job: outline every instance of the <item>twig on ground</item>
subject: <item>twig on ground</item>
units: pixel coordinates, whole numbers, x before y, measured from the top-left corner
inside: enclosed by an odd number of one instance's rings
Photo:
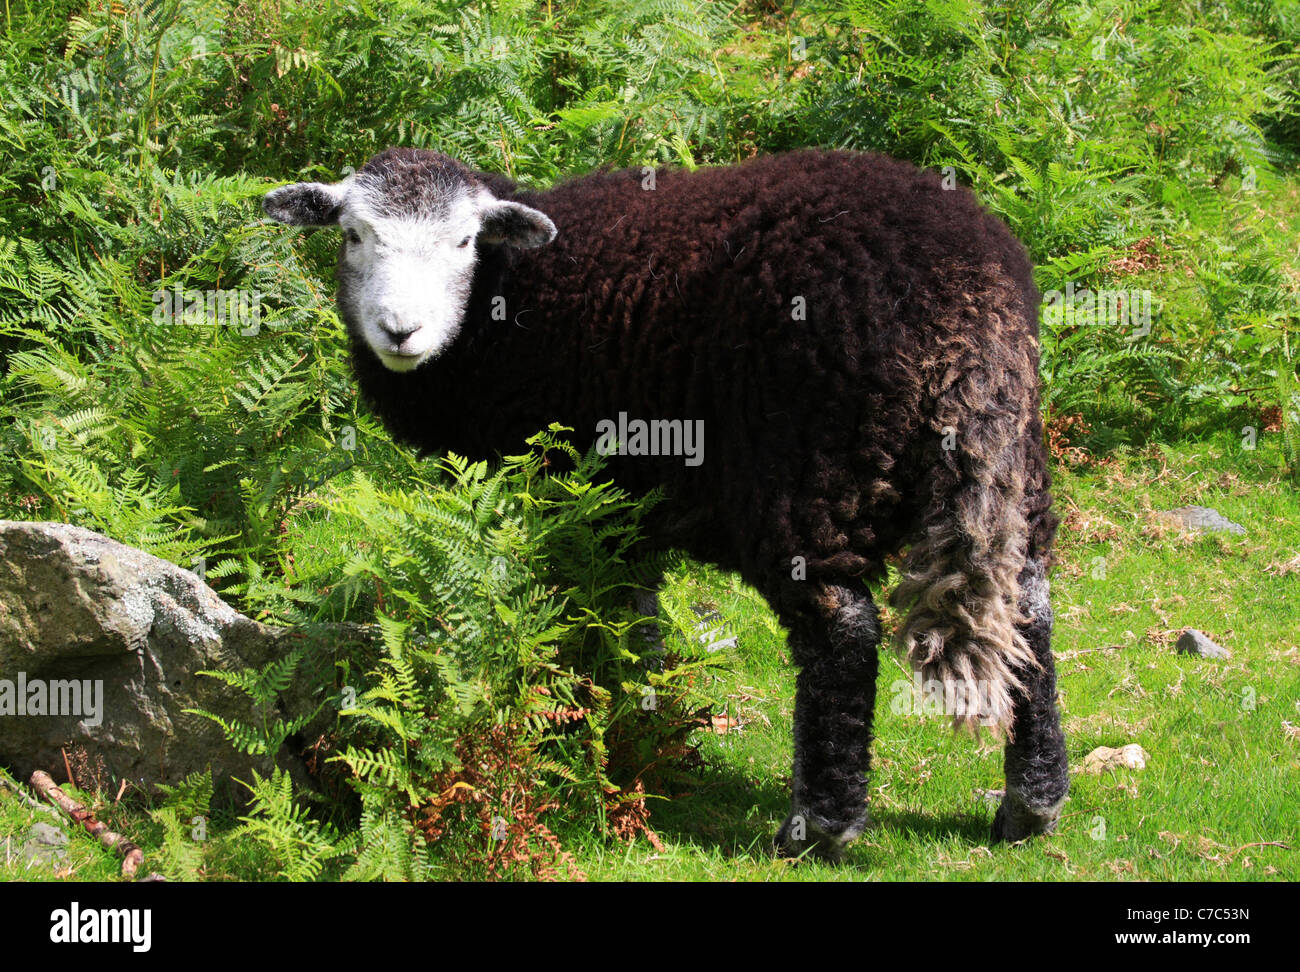
[[[1120,645],[1110,645],[1101,647],[1082,649],[1078,649],[1066,652],[1056,656],[1057,663],[1069,660],[1080,655],[1096,652],[1101,652],[1120,651],[1124,647]]]
[[[93,812],[78,803],[57,785],[47,773],[38,769],[31,775],[30,784],[36,792],[47,799],[72,820],[80,824],[88,833],[97,838],[102,845],[113,850],[123,858],[121,873],[124,878],[133,879],[143,861],[143,852],[138,846],[121,835],[108,829],[107,825],[95,819]]]
[[[1265,841],[1245,844],[1233,851],[1228,856],[1229,860],[1235,857],[1238,852],[1251,847],[1278,847],[1284,849],[1291,850],[1290,846],[1284,843],[1277,841]]]

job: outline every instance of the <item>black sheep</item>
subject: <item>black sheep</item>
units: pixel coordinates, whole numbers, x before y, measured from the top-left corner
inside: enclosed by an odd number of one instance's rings
[[[545,191],[528,191],[435,152],[389,148],[343,183],[286,185],[264,198],[265,213],[286,224],[342,227],[338,303],[350,335],[359,388],[396,438],[419,448],[485,458],[519,449],[524,438],[554,420],[575,428],[580,447],[611,439],[611,425],[650,435],[610,461],[615,480],[637,494],[662,485],[668,494],[650,524],[653,542],[736,572],[763,594],[786,628],[798,674],[792,810],[776,837],[781,851],[835,855],[864,829],[879,626],[866,582],[884,577],[886,556],[908,547],[903,577],[890,599],[903,613],[898,639],[927,686],[939,686],[955,725],[996,725],[1006,733],[1006,794],[993,825],[993,839],[1014,840],[1053,829],[1068,788],[1066,754],[1056,706],[1047,569],[1055,528],[1039,413],[1037,293],[1024,249],[966,190],[945,187],[938,176],[878,155],[810,150],[695,171],[636,169],[582,176]],[[691,452],[685,432],[707,433],[707,450]]]

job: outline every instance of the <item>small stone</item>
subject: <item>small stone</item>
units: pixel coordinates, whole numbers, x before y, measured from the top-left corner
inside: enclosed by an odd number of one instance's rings
[[[1230,658],[1231,654],[1227,649],[1219,645],[1202,632],[1196,629],[1188,628],[1183,631],[1177,640],[1176,647],[1177,652],[1208,658]]]
[[[1085,757],[1083,768],[1084,772],[1097,775],[1103,772],[1120,768],[1139,770],[1145,769],[1149,755],[1139,744],[1128,744],[1121,748],[1103,747],[1096,748]]]
[[[34,823],[27,833],[27,839],[21,850],[23,860],[27,863],[50,864],[62,859],[65,853],[63,848],[68,842],[68,835],[57,827],[44,823]]]
[[[1244,527],[1225,518],[1214,509],[1200,506],[1186,506],[1162,512],[1157,515],[1187,531],[1198,533],[1225,532],[1241,535],[1245,535],[1247,531]]]

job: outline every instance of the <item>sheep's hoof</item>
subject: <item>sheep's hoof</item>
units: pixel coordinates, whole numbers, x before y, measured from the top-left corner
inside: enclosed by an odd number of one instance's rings
[[[831,831],[818,821],[804,815],[791,813],[785,820],[774,837],[773,848],[777,857],[798,859],[806,856],[832,863],[840,861],[847,846],[859,837],[865,828],[866,822],[865,815],[837,833]]]
[[[1014,843],[1035,836],[1054,832],[1060,816],[1060,812],[1066,798],[1062,796],[1055,804],[1035,807],[1027,803],[1020,794],[1008,788],[995,816],[992,826],[991,839],[993,843]]]

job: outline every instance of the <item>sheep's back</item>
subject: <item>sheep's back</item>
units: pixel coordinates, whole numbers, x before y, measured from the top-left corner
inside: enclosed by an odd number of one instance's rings
[[[583,177],[519,199],[548,213],[560,231],[552,246],[525,255],[514,272],[531,329],[547,329],[548,357],[562,362],[557,377],[572,390],[571,421],[593,439],[595,422],[626,412],[630,417],[705,420],[707,460],[701,469],[686,468],[679,458],[625,460],[624,479],[649,483],[666,479],[693,502],[726,493],[727,502],[763,506],[771,496],[807,496],[820,505],[821,533],[843,536],[839,525],[897,520],[903,485],[933,459],[920,443],[934,390],[953,369],[978,366],[989,304],[1007,305],[1005,326],[1023,346],[1036,348],[1036,302],[1028,261],[1018,242],[963,189],[944,190],[937,175],[879,155],[810,151],[757,159],[737,167],[657,171],[651,184],[639,169]],[[883,528],[875,525],[858,540],[875,542]],[[1032,354],[1015,365],[1033,378]]]

